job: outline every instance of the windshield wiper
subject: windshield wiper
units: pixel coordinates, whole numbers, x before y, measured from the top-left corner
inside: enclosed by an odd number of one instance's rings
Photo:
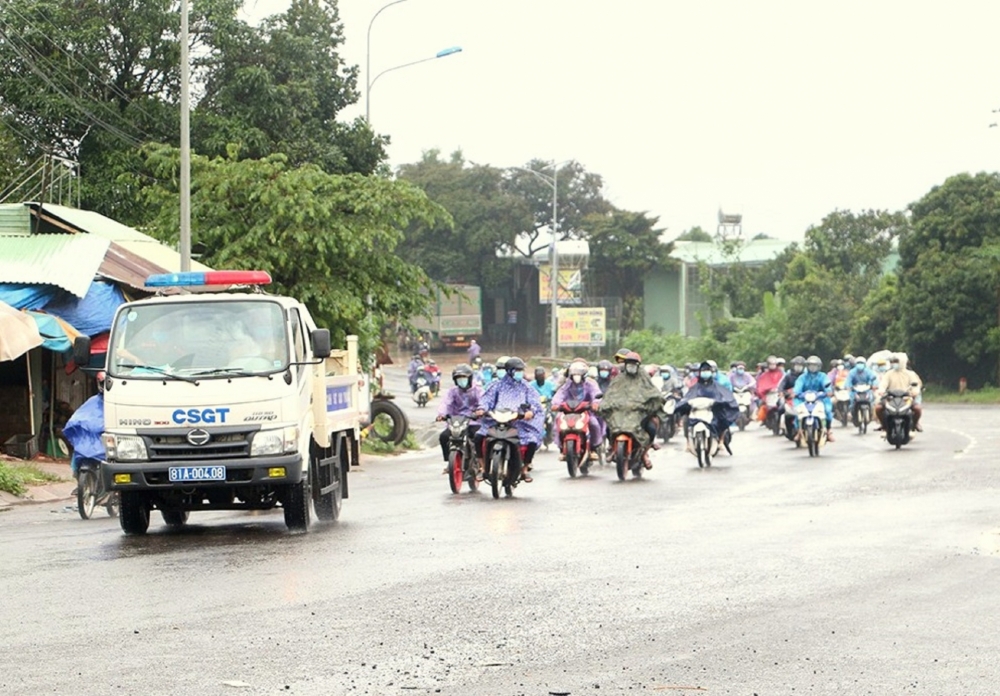
[[[190,374],[196,377],[214,375],[218,374],[221,375],[250,376],[269,377],[269,374],[249,371],[244,368],[234,367],[217,367],[198,371]]]
[[[171,372],[161,367],[142,364],[124,363],[120,363],[115,367],[120,368],[126,368],[146,370],[169,378],[196,384],[199,383],[197,379]]]

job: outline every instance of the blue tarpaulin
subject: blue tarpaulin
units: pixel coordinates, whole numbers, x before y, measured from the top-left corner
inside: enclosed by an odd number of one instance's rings
[[[86,294],[81,300],[68,293],[63,293],[44,307],[45,311],[66,321],[83,334],[90,337],[109,330],[111,327],[115,311],[125,300],[121,290],[115,285],[103,282],[94,281]]]
[[[63,428],[63,434],[74,449],[77,455],[101,461],[105,459],[105,451],[101,436],[104,429],[104,412],[103,395],[99,394],[91,397],[75,411]]]
[[[28,313],[35,321],[38,327],[38,331],[43,340],[42,347],[52,351],[61,353],[66,352],[72,349],[72,341],[63,327],[54,317],[40,312],[29,311]]]
[[[51,285],[35,285],[0,283],[0,301],[17,309],[42,309],[62,292],[58,287]]]

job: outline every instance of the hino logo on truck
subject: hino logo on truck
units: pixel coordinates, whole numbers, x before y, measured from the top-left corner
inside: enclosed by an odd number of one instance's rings
[[[145,418],[120,418],[118,424],[120,426],[147,426],[151,425],[151,419]]]
[[[225,423],[227,415],[231,409],[228,407],[221,407],[217,408],[202,408],[176,409],[172,414],[172,419],[175,424],[193,424],[204,423],[208,424],[219,423]]]

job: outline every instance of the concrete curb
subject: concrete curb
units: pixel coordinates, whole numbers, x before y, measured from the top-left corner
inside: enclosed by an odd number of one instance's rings
[[[75,500],[75,496],[70,495],[75,487],[75,482],[61,482],[38,486],[30,487],[26,495],[22,497],[0,491],[0,509],[18,507],[16,506],[59,502]]]

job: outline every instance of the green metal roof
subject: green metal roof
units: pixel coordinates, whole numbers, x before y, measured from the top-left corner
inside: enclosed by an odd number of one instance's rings
[[[713,242],[675,241],[671,257],[688,264],[706,264],[710,266],[725,266],[733,264],[744,264],[759,265],[771,260],[787,248],[792,242],[774,239],[754,239],[741,244],[729,253],[723,245]]]
[[[15,283],[55,285],[81,298],[86,294],[103,260],[111,242],[96,236],[81,234],[43,234],[28,236],[0,236],[0,283]]]
[[[21,235],[28,236],[31,232],[31,221],[29,208],[22,204],[18,203],[16,204],[0,204],[0,235],[10,236],[15,235]]]

